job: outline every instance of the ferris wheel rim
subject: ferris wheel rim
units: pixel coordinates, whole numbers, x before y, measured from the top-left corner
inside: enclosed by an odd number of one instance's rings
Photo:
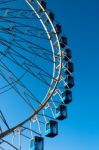
[[[6,137],[5,136],[10,134],[11,133],[16,129],[20,127],[27,122],[37,115],[46,105],[47,103],[54,93],[57,87],[58,83],[60,79],[61,74],[62,62],[61,58],[62,54],[59,41],[58,36],[56,32],[55,28],[46,11],[45,12],[42,6],[41,6],[38,0],[35,0],[44,12],[45,14],[45,15],[49,21],[50,24],[55,33],[56,38],[58,43],[59,51],[59,56],[60,54],[59,59],[60,57],[59,71],[58,78],[54,81],[54,74],[55,72],[53,72],[53,77],[51,83],[56,82],[55,86],[53,90],[53,92],[51,89],[51,93],[50,97],[47,98],[48,93],[49,95],[50,89],[49,89],[47,94],[46,95],[44,99],[41,103],[39,107],[36,109],[34,113],[25,120],[17,125],[8,130],[7,130],[0,134],[0,138]],[[54,49],[53,44],[50,38],[50,42],[52,43],[51,45],[53,50],[54,52]],[[33,11],[33,6],[31,6],[29,2],[27,1],[29,0],[25,0],[31,7]],[[43,27],[45,26],[43,21]],[[41,19],[39,16],[38,14],[38,18]],[[54,67],[54,71],[55,71],[55,65]],[[46,28],[45,31],[48,29],[45,27]],[[47,34],[49,34],[48,32],[47,30]],[[54,53],[53,51],[53,55],[54,55]],[[52,56],[54,57],[55,57],[55,56]]]

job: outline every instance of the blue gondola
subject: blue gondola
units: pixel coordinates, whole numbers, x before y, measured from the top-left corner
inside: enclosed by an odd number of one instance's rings
[[[62,58],[66,61],[67,61],[72,58],[71,50],[68,48],[66,48],[65,51],[65,56]]]
[[[60,44],[61,48],[66,48],[64,47],[68,44],[67,41],[67,37],[63,36],[60,38]]]
[[[49,14],[48,15],[51,21],[54,22],[55,18],[55,16],[53,12],[49,12]],[[46,21],[49,22],[49,20]]]
[[[71,50],[68,48],[67,47],[65,51],[67,56],[70,60],[72,57]]]
[[[43,0],[39,3],[41,3],[41,5],[44,9],[45,11],[47,6],[45,1]],[[40,11],[43,12],[43,11],[40,7]]]
[[[70,88],[74,87],[74,77],[71,75],[67,75],[65,80],[67,84],[68,85],[65,87]]]
[[[68,68],[66,70],[67,75],[70,71],[72,73],[74,71],[74,67],[72,62],[68,61],[67,63],[66,61],[66,66],[64,67]]]
[[[65,90],[62,94],[62,103],[67,104],[71,103],[72,101],[72,91],[68,90]]]
[[[56,115],[55,116],[57,120],[65,120],[63,119],[67,118],[67,107],[65,105],[61,105],[57,107],[56,110]]]
[[[50,137],[50,138],[54,137],[58,135],[58,122],[53,120],[51,120],[46,124],[46,128],[45,135],[46,137]]]
[[[60,24],[56,24],[55,29],[56,29],[56,33],[59,35],[62,31],[62,28]]]
[[[44,150],[44,138],[42,137],[35,136],[32,140],[31,138],[30,146],[30,150]]]

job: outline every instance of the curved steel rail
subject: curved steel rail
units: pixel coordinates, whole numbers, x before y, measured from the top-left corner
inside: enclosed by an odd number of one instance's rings
[[[39,113],[46,105],[47,103],[54,93],[56,89],[61,76],[62,60],[62,53],[61,51],[59,39],[54,26],[52,22],[47,13],[41,5],[39,1],[37,0],[34,1],[38,4],[38,6],[44,11],[42,12],[46,15],[45,16],[49,21],[51,27],[55,34],[55,36],[57,43],[59,54],[58,52],[59,56],[58,55],[59,59],[59,66],[58,75],[59,76],[55,77],[56,68],[55,63],[54,64],[53,72],[53,76],[50,87],[43,101],[36,111],[24,121],[12,128],[0,134],[0,138],[3,138],[11,133],[15,130],[23,125],[34,117],[35,117],[35,115]],[[50,35],[47,28],[44,23],[44,22],[38,13],[29,0],[25,0],[28,5],[29,5],[36,15],[40,21],[45,30],[48,37],[50,41],[51,47],[52,49],[54,62],[55,62],[55,60],[54,47],[53,43],[50,37]]]

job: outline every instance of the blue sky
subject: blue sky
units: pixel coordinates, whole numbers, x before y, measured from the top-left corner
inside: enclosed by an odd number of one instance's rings
[[[52,141],[50,141],[49,147],[46,148],[46,150],[95,150],[99,150],[99,95],[99,78],[98,80],[99,74],[99,68],[98,70],[99,62],[99,1],[97,0],[75,0],[77,1],[69,0],[54,0],[52,1],[48,1],[50,9],[51,7],[54,12],[55,12],[56,16],[56,20],[59,20],[63,27],[63,31],[67,36],[69,40],[69,46],[71,47],[73,55],[73,61],[75,65],[75,74],[74,72],[75,80],[75,86],[73,90],[73,102],[68,108],[68,119],[60,124],[61,124],[60,129],[60,133],[59,137]]]
[[[69,42],[69,46],[71,47],[73,55],[73,60],[75,67],[74,78],[75,76],[75,86],[73,90],[73,102],[68,107],[68,119],[64,121],[59,123],[60,124],[59,129],[59,136],[54,139],[45,139],[45,150],[99,150],[99,115],[98,117],[99,111],[99,94],[98,89],[99,81],[98,76],[99,78],[99,73],[98,69],[99,63],[99,8],[99,4],[98,0],[82,0],[75,0],[77,1],[69,0],[47,0],[48,6],[55,14],[57,22],[58,21],[62,24],[63,28],[63,32],[67,35]]]

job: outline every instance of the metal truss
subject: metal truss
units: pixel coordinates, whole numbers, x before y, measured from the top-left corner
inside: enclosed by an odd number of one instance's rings
[[[0,116],[1,120],[0,125],[2,125],[0,128],[0,140],[1,150],[16,150],[23,150],[25,141],[27,143],[25,147],[29,148],[30,141],[35,135],[40,136],[44,136],[45,125],[51,120],[57,120],[55,116],[57,107],[62,104],[65,105],[65,101],[63,101],[63,96],[65,91],[71,91],[72,86],[68,81],[66,77],[68,76],[72,77],[73,69],[71,56],[67,54],[66,50],[70,50],[67,43],[66,38],[63,33],[56,28],[58,24],[50,14],[54,14],[43,7],[40,0],[26,0],[22,2],[27,5],[27,9],[25,8],[20,9],[18,8],[11,8],[9,4],[16,2],[16,0],[2,0],[0,3],[0,45],[2,45],[2,50],[0,50],[0,76],[5,84],[0,87],[0,95],[12,89],[18,94],[26,105],[32,110],[32,114],[22,122],[10,128],[9,124],[6,120],[2,112],[0,110]],[[29,89],[23,79],[26,74],[36,79],[47,87],[48,89],[42,101],[38,99],[34,92]],[[51,74],[38,63],[35,61],[35,57],[41,59],[46,62],[53,64],[53,73]],[[49,43],[50,47],[46,48],[40,44],[40,40],[44,40],[44,41]],[[20,75],[17,74],[12,66],[13,66],[19,69],[21,73]],[[8,4],[8,8],[2,7],[5,3]],[[38,20],[41,23],[36,26],[35,24]],[[30,40],[34,38],[34,41]],[[30,58],[34,58],[33,60]],[[34,22],[34,25],[32,23]]]

